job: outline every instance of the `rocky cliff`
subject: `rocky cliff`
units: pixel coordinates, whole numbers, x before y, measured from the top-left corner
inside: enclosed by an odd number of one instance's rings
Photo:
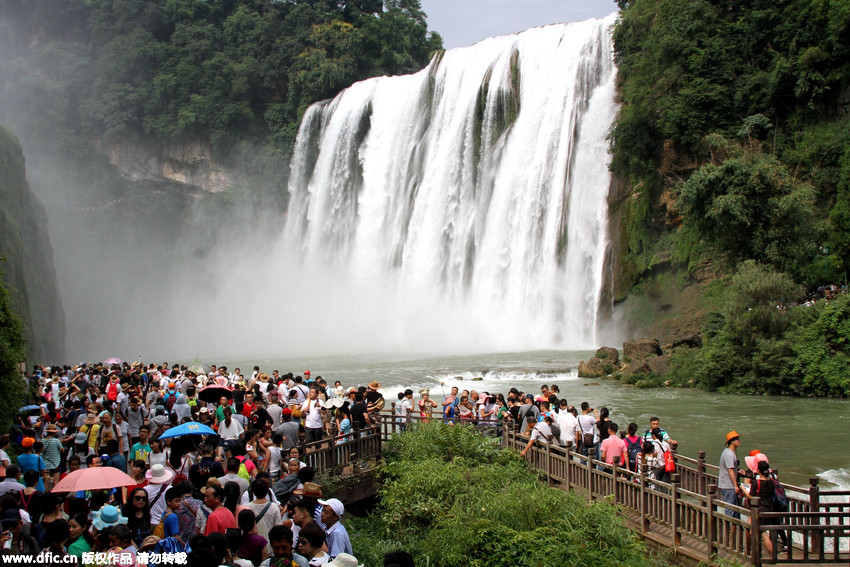
[[[24,322],[28,344],[27,353],[31,362],[43,362],[63,359],[65,320],[58,289],[52,249],[48,238],[46,213],[42,204],[31,191],[26,179],[24,158],[21,147],[16,137],[4,127],[0,125],[0,258],[6,259],[0,263],[4,279],[10,288],[16,303],[16,310]]]

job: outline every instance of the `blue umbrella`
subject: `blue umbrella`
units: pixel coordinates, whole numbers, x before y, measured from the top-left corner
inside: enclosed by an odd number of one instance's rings
[[[161,439],[184,436],[185,435],[216,435],[216,432],[208,426],[197,422],[188,422],[183,424],[182,424],[168,430],[159,437]]]
[[[24,406],[19,409],[19,413],[23,413],[31,411],[41,410],[41,406],[37,405],[26,405],[28,406]]]

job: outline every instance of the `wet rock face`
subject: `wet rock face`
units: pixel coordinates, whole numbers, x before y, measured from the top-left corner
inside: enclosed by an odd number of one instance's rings
[[[660,356],[662,353],[660,342],[656,339],[635,339],[623,343],[623,355],[625,359],[635,360],[639,360],[651,355]]]
[[[672,342],[672,348],[674,349],[680,347],[701,348],[703,343],[701,335],[699,333],[689,332],[676,336]]]
[[[47,234],[47,217],[44,207],[31,190],[26,180],[25,162],[21,146],[14,134],[0,124],[0,258],[6,258],[0,265],[3,279],[10,289],[15,303],[15,311],[23,321],[27,342],[27,355],[32,361],[59,360],[64,359],[64,340],[65,324],[64,313],[59,294],[52,248]]]
[[[616,348],[608,347],[602,347],[596,351],[596,358],[601,359],[613,365],[617,365],[619,362],[619,353]]]
[[[602,377],[606,375],[605,369],[606,361],[595,357],[585,361],[580,362],[578,369],[578,375],[581,377]]]

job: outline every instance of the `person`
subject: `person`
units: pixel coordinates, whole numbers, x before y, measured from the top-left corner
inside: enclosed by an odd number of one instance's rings
[[[351,418],[349,409],[344,406],[338,408],[336,416],[339,424],[338,429],[338,437],[335,444],[342,444],[352,440],[351,434],[352,428]]]
[[[560,446],[566,447],[569,443],[574,448],[578,448],[580,440],[578,436],[579,428],[578,421],[574,415],[568,410],[568,403],[566,399],[559,400],[559,411],[557,415],[557,419],[559,427],[561,433],[560,438]]]
[[[81,559],[83,553],[89,552],[94,544],[94,540],[89,532],[89,524],[86,514],[81,513],[77,513],[68,522],[70,542],[67,548],[69,554],[77,557]]]
[[[166,490],[165,499],[167,507],[161,518],[162,534],[162,538],[176,537],[180,541],[180,534],[179,521],[177,513],[181,506],[183,497],[182,491],[176,487],[172,486]]]
[[[756,478],[751,482],[749,492],[745,494],[748,501],[754,498],[759,498],[759,512],[774,512],[774,501],[775,483],[771,476],[770,466],[766,460],[758,461],[757,469],[758,473]],[[764,530],[761,534],[764,548],[767,555],[772,557],[773,553],[773,547],[769,531]],[[772,519],[761,519],[762,525],[767,525],[776,524],[778,520]]]
[[[190,467],[189,479],[196,490],[202,490],[207,484],[208,479],[211,477],[217,478],[225,474],[220,462],[214,459],[215,448],[211,443],[203,443],[199,450],[201,457],[199,461]]]
[[[45,489],[50,490],[59,479],[61,456],[64,451],[63,443],[56,437],[60,431],[56,424],[52,423],[46,427],[47,436],[42,439],[43,446],[42,453],[42,457],[44,461],[48,483]]]
[[[613,465],[615,457],[619,457],[619,466],[625,468],[629,466],[629,461],[625,441],[618,436],[617,432],[619,428],[617,424],[609,420],[607,423],[608,431],[608,437],[600,444],[601,458],[607,465]]]
[[[410,416],[413,411],[413,395],[414,393],[412,389],[408,388],[404,392],[400,393],[400,399],[396,406],[400,431],[405,431],[409,414]]]
[[[39,547],[37,542],[23,530],[23,523],[20,510],[12,508],[4,511],[0,517],[0,525],[3,531],[0,535],[0,549],[3,549],[3,555],[34,555],[39,552]]]
[[[545,415],[543,420],[534,424],[529,440],[525,448],[519,453],[524,457],[533,445],[535,441],[539,439],[547,443],[552,442],[554,436],[550,425],[552,422],[552,417],[549,415]],[[532,423],[533,417],[528,415],[527,419],[529,423]]]
[[[25,485],[20,483],[17,479],[20,474],[20,468],[16,465],[11,465],[6,468],[6,477],[0,484],[0,496],[10,492],[18,493],[24,490]]]
[[[315,387],[310,387],[308,397],[301,406],[301,411],[304,418],[304,424],[306,435],[306,443],[316,442],[322,440],[322,431],[321,404],[318,399],[318,389]]]
[[[437,402],[430,398],[430,393],[428,388],[424,388],[419,391],[421,398],[418,403],[420,416],[424,421],[430,420],[434,408],[438,407]]]
[[[221,486],[213,486],[206,487],[205,492],[204,505],[212,511],[207,518],[204,534],[208,536],[210,533],[217,532],[223,533],[228,529],[233,529],[237,528],[236,520],[232,512],[223,506],[224,492]]]
[[[131,446],[129,457],[131,461],[142,460],[147,463],[152,450],[149,442],[150,426],[142,424],[138,427],[137,431],[136,442]]]
[[[162,514],[166,511],[166,505],[165,494],[174,475],[174,471],[167,469],[163,464],[155,464],[147,471],[146,476],[148,483],[144,488],[149,497],[149,505],[152,527],[156,527],[160,523]]]
[[[264,480],[257,479],[252,482],[250,488],[250,492],[254,497],[247,506],[254,514],[254,520],[256,524],[256,533],[268,541],[270,532],[275,526],[281,523],[282,519],[280,510],[280,506],[274,503],[271,498],[272,495],[269,487]],[[269,546],[266,551],[272,551]]]
[[[599,438],[595,426],[599,418],[599,415],[595,408],[591,407],[587,401],[581,402],[581,414],[578,418],[581,440],[581,455],[587,455],[590,448],[596,448]]]
[[[23,474],[25,474],[29,471],[36,471],[38,477],[38,481],[35,487],[36,490],[43,493],[45,488],[42,478],[42,475],[45,470],[45,463],[41,456],[34,454],[33,447],[36,440],[32,437],[24,437],[21,442],[21,446],[24,452],[17,457],[17,464]]]
[[[627,432],[623,439],[626,445],[628,460],[628,466],[629,470],[636,473],[637,471],[637,460],[642,448],[642,443],[641,438],[636,435],[638,426],[635,422],[631,422],[628,427]]]
[[[351,542],[348,534],[340,519],[344,512],[344,506],[341,501],[335,498],[331,498],[326,500],[319,499],[318,504],[322,506],[321,520],[325,527],[328,550],[329,555],[334,558],[341,553],[353,554]]]
[[[308,560],[308,565],[314,567],[326,564],[330,561],[330,556],[322,550],[326,540],[325,533],[319,525],[314,521],[307,524],[300,529],[298,537],[298,549]]]
[[[217,478],[222,486],[231,481],[238,484],[240,491],[240,496],[248,490],[249,486],[249,482],[240,475],[241,463],[239,459],[235,457],[228,458],[226,464],[227,474]]]
[[[535,423],[539,421],[540,409],[533,403],[534,399],[531,394],[526,394],[523,399],[523,402],[518,411],[517,418],[517,422],[521,428],[525,427],[526,422],[526,418],[529,414],[533,416]]]
[[[652,443],[654,444],[656,451],[664,465],[656,471],[656,479],[665,483],[669,483],[671,479],[672,473],[667,471],[667,465],[673,463],[668,463],[668,459],[672,459],[672,455],[669,453],[670,447],[667,442],[664,441],[662,432],[659,427],[652,430]]]
[[[256,567],[257,567],[268,557],[267,542],[266,538],[257,533],[257,527],[254,512],[249,509],[244,509],[239,512],[238,517],[238,526],[242,533],[241,544],[236,554],[239,558],[248,559]]]
[[[149,501],[149,497],[147,491],[141,487],[136,487],[131,490],[126,503],[123,509],[123,514],[128,520],[127,525],[131,533],[131,538],[137,546],[141,546],[145,539],[152,534],[151,525]]]
[[[643,437],[644,441],[652,441],[653,434],[652,433],[655,428],[661,430],[662,440],[671,447],[675,448],[678,443],[674,440],[672,440],[667,432],[660,427],[660,419],[656,416],[650,417],[650,426],[648,430],[646,430],[642,437]]]
[[[269,543],[273,554],[261,563],[261,567],[273,567],[280,566],[291,567],[293,564],[298,567],[308,567],[308,560],[303,556],[293,552],[293,545],[294,538],[292,530],[283,525],[277,525],[269,531]]]
[[[737,432],[733,430],[726,434],[726,446],[721,454],[719,466],[718,481],[718,490],[720,491],[723,502],[734,505],[738,505],[742,492],[737,479],[738,462],[736,450],[740,445],[740,438]],[[740,518],[740,514],[727,507],[725,513],[729,516],[735,518]]]

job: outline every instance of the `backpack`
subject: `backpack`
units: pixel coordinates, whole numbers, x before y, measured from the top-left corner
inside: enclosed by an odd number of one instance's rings
[[[109,400],[114,402],[117,401],[118,393],[118,388],[116,383],[110,380],[110,381],[107,387],[107,397]]]
[[[174,511],[168,510],[162,517],[160,522],[155,528],[152,535],[159,537],[161,540],[165,538],[165,528],[164,523],[166,518],[170,514],[174,514]]]
[[[552,420],[554,421],[549,425],[555,439],[559,441],[560,441],[561,437],[561,431],[559,426],[556,420]]]
[[[636,470],[636,465],[639,454],[640,455],[642,447],[641,446],[640,438],[632,443],[627,437],[623,439],[626,442],[628,459],[629,459],[629,466],[630,470]]]
[[[787,495],[784,486],[781,485],[778,480],[774,477],[774,511],[786,512],[789,508],[789,505]]]

